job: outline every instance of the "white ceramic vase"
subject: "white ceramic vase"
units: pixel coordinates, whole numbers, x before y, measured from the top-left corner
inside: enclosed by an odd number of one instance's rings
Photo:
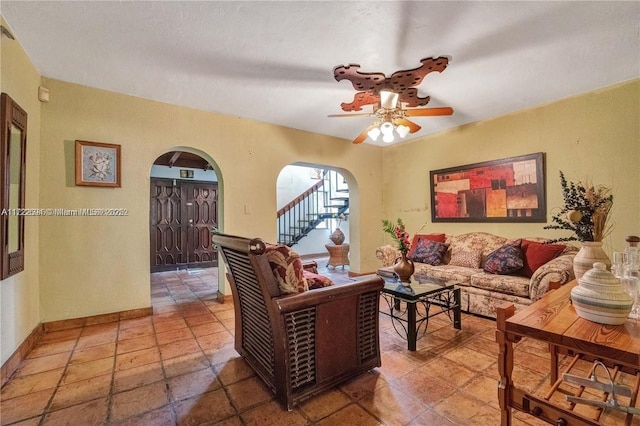
[[[597,261],[605,264],[607,270],[610,270],[611,262],[602,247],[603,243],[601,242],[592,242],[587,241],[582,242],[582,246],[574,258],[573,265],[574,273],[577,280],[582,277],[586,271],[590,270]]]

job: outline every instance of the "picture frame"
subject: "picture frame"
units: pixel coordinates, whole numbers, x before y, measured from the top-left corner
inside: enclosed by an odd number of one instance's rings
[[[540,152],[520,156],[430,171],[431,195],[431,222],[531,222],[542,223],[546,222],[546,196],[544,166],[544,153]]]
[[[79,186],[116,187],[121,187],[121,145],[105,143],[75,140],[75,184]]]

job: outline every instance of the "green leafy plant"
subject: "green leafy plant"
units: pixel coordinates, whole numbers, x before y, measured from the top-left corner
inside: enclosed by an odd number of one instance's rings
[[[411,243],[409,238],[409,234],[406,232],[404,223],[399,217],[395,223],[386,219],[382,219],[383,231],[391,236],[394,241],[398,244],[398,248],[400,251],[405,253],[409,251]]]
[[[611,232],[610,213],[613,203],[613,196],[610,188],[602,185],[594,185],[590,182],[575,182],[567,181],[562,171],[560,171],[560,180],[564,202],[564,206],[552,217],[552,224],[545,226],[544,229],[556,229],[569,230],[573,232],[572,236],[555,239],[550,242],[569,241],[601,241]]]

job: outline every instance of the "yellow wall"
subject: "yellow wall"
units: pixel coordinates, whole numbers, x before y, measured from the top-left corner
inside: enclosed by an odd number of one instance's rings
[[[25,267],[24,271],[0,282],[0,363],[4,363],[9,357],[40,322],[39,273],[40,275],[39,261],[40,253],[38,239],[40,218],[35,217],[25,217]],[[2,36],[0,40],[0,89],[13,98],[28,114],[27,143],[26,198],[26,207],[34,208],[39,206],[40,143],[40,104],[37,98],[37,90],[40,83],[40,76],[21,47],[18,41]],[[2,19],[2,24],[6,26],[6,22]]]
[[[559,170],[563,171],[569,180],[583,180],[589,177],[595,183],[613,187],[614,203],[612,217],[614,225],[613,233],[605,242],[605,248],[609,253],[625,248],[625,235],[640,235],[640,79],[628,82],[494,119],[465,126],[384,149],[383,166],[383,203],[386,216],[392,219],[400,217],[406,221],[408,232],[413,233],[426,223],[424,231],[455,234],[472,231],[485,231],[508,237],[534,236],[549,237],[569,237],[570,231],[543,230],[543,223],[521,224],[469,223],[431,223],[429,171],[462,165],[539,152],[546,153],[547,220],[551,220],[554,211],[563,204],[559,180]]]
[[[154,160],[161,154],[177,146],[188,146],[205,153],[214,161],[221,180],[224,231],[233,234],[262,237],[269,241],[276,241],[276,179],[284,165],[299,162],[312,163],[347,169],[350,188],[355,187],[351,221],[363,229],[377,229],[382,212],[381,195],[381,148],[368,145],[355,146],[344,140],[247,120],[132,97],[45,78],[42,83],[50,90],[50,102],[42,107],[42,161],[40,205],[49,208],[127,208],[128,217],[48,217],[43,220],[40,236],[41,248],[48,254],[41,259],[42,321],[79,317],[150,306],[149,249],[149,170]],[[74,186],[74,143],[75,139],[122,144],[122,189]],[[377,266],[374,248],[382,241],[379,233],[362,232],[357,240],[352,230],[352,270],[372,271]]]

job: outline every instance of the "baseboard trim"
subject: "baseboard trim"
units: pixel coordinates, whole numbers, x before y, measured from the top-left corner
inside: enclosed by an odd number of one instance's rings
[[[218,302],[223,303],[232,303],[233,299],[232,295],[226,295],[218,291],[217,294],[217,298]]]
[[[132,319],[153,315],[153,308],[151,307],[123,311],[107,314],[96,315],[87,317],[61,320],[43,323],[45,333],[87,326],[119,321],[121,320]]]
[[[54,331],[65,330],[80,327],[143,317],[153,315],[153,307],[147,307],[108,314],[104,314],[86,317],[47,322],[38,324],[7,360],[0,368],[0,386],[3,386],[12,376],[26,357],[36,344],[46,333]]]
[[[44,327],[42,323],[39,323],[32,331],[0,368],[0,386],[3,386],[13,375],[27,355],[33,348],[37,342],[41,339],[44,333]]]

